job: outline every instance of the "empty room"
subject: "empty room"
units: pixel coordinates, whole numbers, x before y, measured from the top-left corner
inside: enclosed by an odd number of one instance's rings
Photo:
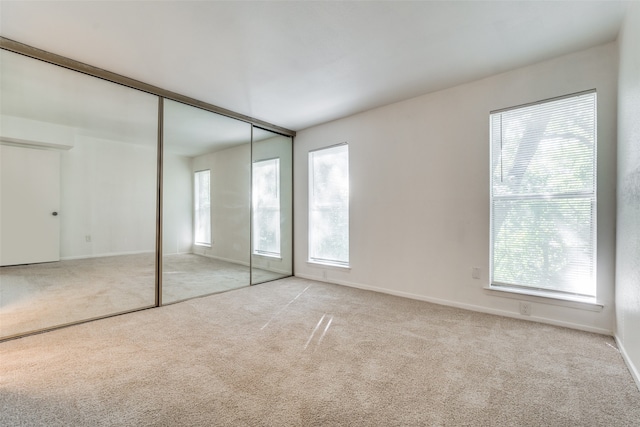
[[[326,426],[640,426],[640,1],[0,1],[0,426]]]

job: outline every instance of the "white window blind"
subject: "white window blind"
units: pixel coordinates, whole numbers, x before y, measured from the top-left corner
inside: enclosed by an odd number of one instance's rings
[[[349,158],[348,145],[343,144],[309,153],[309,261],[332,265],[349,266]]]
[[[202,245],[211,246],[211,214],[210,191],[210,170],[196,171],[194,177],[194,227],[195,231],[194,236],[195,245]]]
[[[492,285],[525,288],[584,296],[595,297],[596,223],[596,92],[589,92],[498,112],[491,113],[492,181],[491,221],[492,249]]]
[[[280,236],[281,232],[280,227],[280,160],[278,158],[259,161],[253,163],[253,247],[254,254],[277,257],[280,257],[281,251]]]

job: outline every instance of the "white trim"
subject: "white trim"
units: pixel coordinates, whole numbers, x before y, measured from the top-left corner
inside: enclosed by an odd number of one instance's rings
[[[517,313],[474,305],[420,295],[407,292],[397,291],[335,279],[328,280],[317,276],[296,273],[295,277],[303,278],[327,283],[331,283],[366,290],[428,302],[440,305],[448,306],[472,311],[536,322],[585,331],[604,335],[613,336],[613,331],[607,329],[599,328],[568,322],[533,316],[524,316]]]
[[[148,254],[155,254],[155,251],[133,251],[119,252],[105,253],[84,255],[60,257],[60,261],[78,260],[82,259],[99,258],[117,256],[129,255]]]
[[[269,272],[281,274],[287,276],[291,276],[291,271],[288,271],[280,269],[270,267],[268,268],[261,267],[254,264],[251,268],[254,270],[258,270],[267,271]]]
[[[273,255],[265,253],[258,253],[254,250],[255,251],[251,254],[254,256],[268,260],[278,260],[282,261],[282,257],[281,254],[275,254]]]
[[[545,99],[528,103],[518,105],[510,107],[503,108],[491,111],[490,114],[507,112],[508,111],[534,106],[540,104],[557,101],[569,98],[582,96],[593,93],[598,93],[594,87],[593,89],[586,90],[578,92],[560,96]]]
[[[605,304],[599,303],[594,299],[588,298],[573,297],[570,295],[565,295],[551,291],[549,292],[537,291],[533,289],[503,287],[495,286],[483,287],[485,294],[501,297],[524,300],[541,303],[598,312],[602,312]]]
[[[636,366],[633,363],[628,355],[620,338],[616,333],[614,337],[619,350],[622,357],[633,378],[638,389],[640,392],[640,372]]]
[[[229,263],[241,265],[249,267],[250,266],[250,262],[248,262],[236,260],[226,258],[212,255],[208,254],[198,253],[193,253],[196,255],[202,256],[222,261],[229,262]]]
[[[2,136],[0,136],[0,145],[13,146],[22,148],[43,149],[47,149],[64,151],[72,149],[74,145],[64,145],[55,143],[27,140]]]
[[[333,263],[328,261],[324,262],[315,260],[307,260],[307,265],[318,268],[325,268],[341,270],[350,270],[351,266],[348,264],[343,264]]]

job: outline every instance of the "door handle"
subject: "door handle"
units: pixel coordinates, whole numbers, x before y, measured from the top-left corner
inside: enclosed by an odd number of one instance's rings
[[[52,216],[57,216],[58,214],[58,212],[54,211],[53,213],[52,211]]]

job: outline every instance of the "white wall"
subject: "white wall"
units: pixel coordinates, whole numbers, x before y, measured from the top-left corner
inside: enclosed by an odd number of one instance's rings
[[[192,158],[185,156],[172,154],[165,152],[163,158],[163,255],[191,253],[194,235],[193,226],[193,185]]]
[[[60,209],[61,231],[61,259],[69,259],[155,251],[156,191],[156,150],[154,146],[126,143],[77,135],[73,148],[61,153],[61,205]]]
[[[598,277],[597,300],[605,305],[601,311],[551,304],[549,300],[532,299],[532,315],[525,318],[611,334],[614,324],[614,251],[617,45],[612,43],[485,79],[376,109],[298,132],[294,146],[295,186],[295,273],[299,276],[360,287],[493,313],[520,316],[518,299],[503,297],[504,293],[482,289],[488,285],[489,253],[489,111],[594,88],[598,90]],[[307,263],[307,151],[342,142],[349,142],[351,195],[350,269],[327,268]],[[481,280],[471,279],[471,267],[481,267]]]
[[[195,157],[192,165],[193,171],[211,169],[211,223],[212,243],[211,248],[193,245],[193,253],[201,254],[249,266],[250,248],[250,169],[251,149],[250,144],[243,144],[231,148]]]
[[[629,4],[629,10],[619,39],[620,57],[618,119],[618,159],[617,240],[616,277],[616,337],[623,354],[640,389],[640,3]]]

